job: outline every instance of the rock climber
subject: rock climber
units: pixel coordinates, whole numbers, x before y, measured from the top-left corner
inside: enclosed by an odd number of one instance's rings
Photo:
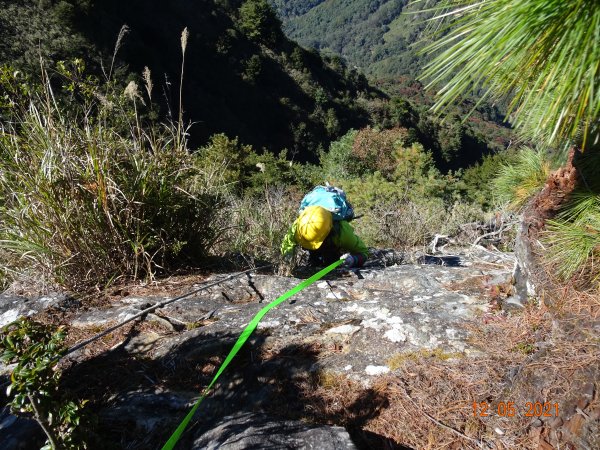
[[[291,257],[295,247],[299,245],[309,251],[310,263],[317,266],[328,265],[339,259],[344,259],[344,267],[361,267],[368,258],[368,249],[361,239],[355,234],[353,228],[347,220],[334,220],[334,214],[320,205],[311,205],[303,209],[286,234],[281,245],[281,252],[284,257]]]

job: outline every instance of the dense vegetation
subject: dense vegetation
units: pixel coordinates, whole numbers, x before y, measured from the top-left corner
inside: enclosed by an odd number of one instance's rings
[[[283,154],[259,153],[256,149],[224,134],[214,134],[205,145],[192,149],[187,137],[189,130],[181,120],[170,123],[144,117],[144,103],[149,104],[153,91],[150,78],[140,87],[132,80],[126,85],[111,80],[103,82],[86,73],[81,60],[56,65],[55,87],[29,80],[18,72],[2,71],[5,96],[3,130],[0,148],[2,205],[0,267],[6,281],[26,276],[49,280],[81,291],[121,279],[152,277],[184,267],[205,265],[211,256],[235,253],[277,261],[279,244],[295,213],[300,196],[312,186],[327,179],[346,188],[364,217],[357,225],[369,245],[404,246],[425,245],[436,232],[454,233],[458,224],[483,217],[483,209],[493,205],[493,192],[481,177],[487,174],[477,166],[469,170],[471,183],[464,183],[457,174],[442,174],[436,166],[431,152],[415,139],[415,130],[395,126],[388,129],[364,128],[359,131],[352,130],[319,154],[319,165],[292,163]],[[180,53],[183,57],[186,47],[184,31]]]
[[[375,2],[364,2],[353,0],[338,2],[300,2],[281,0],[272,0],[273,4],[282,20],[284,30],[289,37],[310,48],[314,48],[327,55],[335,55],[370,76],[376,86],[393,98],[405,99],[411,108],[404,114],[405,122],[400,125],[415,128],[418,132],[418,140],[432,151],[438,167],[444,170],[464,168],[470,166],[484,155],[504,150],[514,137],[504,120],[504,103],[478,103],[478,92],[468,93],[458,100],[441,116],[431,115],[430,108],[435,102],[416,79],[432,56],[420,52],[429,40],[427,30],[432,27],[426,20],[434,15],[436,2],[379,1]]]
[[[370,245],[411,246],[424,244],[436,233],[454,234],[460,221],[480,220],[484,210],[495,207],[498,195],[517,184],[506,170],[507,188],[495,191],[491,181],[499,165],[516,157],[504,151],[513,138],[508,130],[493,124],[503,119],[496,109],[464,100],[456,107],[444,109],[445,121],[430,117],[426,110],[434,101],[415,80],[402,83],[379,82],[376,89],[337,56],[322,59],[317,53],[303,49],[283,36],[277,16],[264,0],[206,3],[204,10],[184,1],[166,10],[158,2],[140,13],[133,4],[81,2],[4,2],[0,20],[18,39],[3,39],[1,59],[13,65],[2,70],[3,172],[2,268],[8,278],[35,268],[59,282],[83,287],[124,277],[149,276],[184,265],[199,265],[210,255],[239,251],[272,259],[302,191],[327,179],[344,187],[366,217],[356,225]],[[267,218],[257,212],[265,199],[273,208]],[[415,223],[428,223],[415,234],[411,229]],[[467,121],[461,120],[466,110],[474,110]]]
[[[312,50],[305,50],[284,36],[278,18],[264,0],[220,2],[204,0],[200,7],[193,1],[183,1],[167,7],[163,2],[97,2],[77,0],[21,2],[0,1],[0,62],[39,78],[41,60],[49,69],[50,80],[54,75],[53,65],[60,61],[77,57],[84,61],[87,71],[98,78],[141,83],[144,76],[150,77],[155,89],[143,112],[145,118],[173,118],[173,111],[182,111],[184,123],[191,123],[189,138],[193,146],[204,145],[213,133],[224,133],[260,150],[266,149],[276,154],[285,149],[289,159],[316,162],[318,152],[352,128],[356,129],[369,125],[387,127],[402,126],[415,130],[415,138],[432,151],[437,164],[443,170],[465,167],[478,160],[481,156],[505,147],[511,140],[509,129],[497,125],[503,118],[492,108],[476,116],[468,123],[461,123],[460,112],[471,106],[467,104],[448,116],[444,123],[430,118],[427,110],[432,101],[422,95],[421,86],[408,82],[400,85],[371,87],[364,76],[335,55],[322,57]],[[186,26],[189,31],[181,110],[179,94],[181,61],[178,56],[179,34]]]
[[[301,160],[314,160],[317,148],[351,128],[367,125],[370,117],[356,99],[381,96],[368,86],[364,77],[335,60],[324,60],[318,54],[304,50],[283,35],[278,20],[266,3],[259,0],[223,2],[209,0],[168,3],[155,0],[124,2],[112,0],[99,2],[79,0],[57,1],[0,1],[0,62],[39,77],[41,57],[51,68],[57,61],[78,57],[84,60],[89,71],[101,78],[134,79],[139,82],[144,68],[148,66],[155,89],[151,100],[153,108],[147,113],[167,117],[179,108],[179,90],[181,70],[179,35],[186,26],[189,32],[183,93],[183,115],[185,123],[191,123],[190,136],[195,145],[202,144],[215,132],[224,132],[260,149],[264,147],[276,152],[287,149],[290,155]],[[116,39],[120,48],[113,62]]]

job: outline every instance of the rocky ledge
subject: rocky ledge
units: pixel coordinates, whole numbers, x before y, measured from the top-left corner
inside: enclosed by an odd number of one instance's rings
[[[381,259],[356,270],[338,270],[297,294],[267,314],[236,360],[221,377],[220,382],[201,407],[198,422],[185,437],[182,448],[257,448],[251,434],[257,433],[277,448],[355,448],[344,428],[311,425],[285,417],[264,415],[263,406],[278,401],[277,380],[324,372],[344,376],[368,388],[374,378],[393,370],[394,359],[413,352],[431,351],[448,358],[464,358],[482,352],[469,339],[469,325],[486,319],[497,312],[498,292],[506,292],[512,280],[514,260],[507,254],[482,251],[442,258],[424,256],[417,260],[423,263],[385,265]],[[301,282],[300,278],[249,273],[171,304],[148,315],[108,348],[102,348],[102,340],[69,355],[65,363],[65,385],[95,405],[100,423],[121,437],[128,448],[158,448],[196,399],[245,326],[262,307]],[[36,315],[48,308],[70,309],[70,330],[100,330],[131,317],[147,307],[164,300],[164,296],[126,295],[101,308],[83,310],[66,297],[61,295],[32,299],[5,296],[0,303],[0,326],[22,315]],[[24,425],[5,412],[0,418],[0,448],[28,448],[14,442]],[[191,284],[185,288],[190,291],[202,286]],[[225,277],[217,274],[205,282]]]

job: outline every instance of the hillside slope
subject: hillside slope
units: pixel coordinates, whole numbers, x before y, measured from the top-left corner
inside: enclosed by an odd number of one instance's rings
[[[424,21],[431,13],[414,13],[429,6],[436,2],[409,4],[408,0],[380,0],[367,2],[359,0],[314,1],[306,3],[295,0],[271,0],[283,22],[286,35],[304,45],[328,53],[339,54],[368,74],[379,77],[406,75],[414,76],[418,74],[424,60],[417,53],[416,43],[426,25]]]
[[[120,2],[115,0],[95,1],[82,0],[54,1],[0,1],[0,65],[8,64],[17,69],[39,74],[40,55],[51,70],[56,61],[78,57],[84,59],[89,69],[102,77],[111,73],[115,43],[122,27],[127,24],[128,32],[123,36],[112,73],[122,78],[140,78],[144,67],[150,68],[155,89],[153,101],[159,104],[162,114],[177,116],[179,87],[182,62],[180,36],[185,26],[189,30],[183,82],[184,118],[193,124],[191,135],[195,145],[203,143],[211,135],[218,132],[240,137],[242,142],[276,151],[287,149],[303,160],[313,160],[317,148],[340,136],[350,128],[365,126],[369,120],[367,112],[355,102],[359,96],[381,96],[368,87],[365,79],[336,61],[325,61],[316,53],[303,50],[283,36],[279,21],[265,2],[260,0],[222,2],[182,0],[167,3],[156,0]]]

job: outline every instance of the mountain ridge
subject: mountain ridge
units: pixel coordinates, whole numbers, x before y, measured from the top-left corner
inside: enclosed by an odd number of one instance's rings
[[[363,2],[358,0],[318,1],[300,5],[295,0],[270,0],[283,23],[283,28],[288,36],[303,45],[314,48],[327,54],[330,53],[342,55],[351,65],[355,65],[367,74],[376,77],[392,77],[402,75],[409,75],[416,77],[426,59],[423,55],[419,55],[416,48],[426,26],[424,19],[431,16],[432,12],[418,12],[435,5],[409,3],[408,0],[379,0],[372,2]]]

